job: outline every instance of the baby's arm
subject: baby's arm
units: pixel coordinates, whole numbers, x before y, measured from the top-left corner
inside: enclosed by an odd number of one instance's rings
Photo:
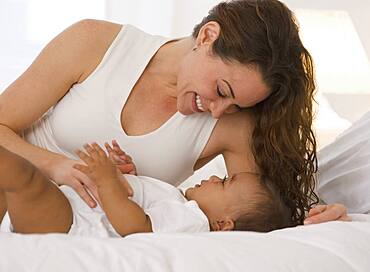
[[[98,144],[94,143],[91,145],[83,145],[87,153],[77,149],[76,154],[88,165],[75,165],[75,168],[86,174],[92,181],[96,183],[102,207],[115,230],[122,236],[134,233],[145,232],[152,232],[151,222],[149,217],[140,206],[128,198],[128,192],[120,183],[117,173],[116,167],[101,147]]]
[[[136,175],[137,173],[136,169],[136,165],[133,163],[132,158],[121,149],[117,141],[116,140],[112,140],[112,146],[110,146],[110,144],[106,142],[105,145],[107,152],[109,155],[109,157],[113,158],[113,160],[117,167],[121,172],[123,174],[127,174]]]

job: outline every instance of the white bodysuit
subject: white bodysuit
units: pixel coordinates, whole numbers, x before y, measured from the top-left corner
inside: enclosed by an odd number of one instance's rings
[[[192,233],[197,232],[206,232],[210,231],[208,220],[206,216],[195,201],[188,201],[179,189],[162,181],[147,177],[142,176],[124,175],[133,189],[133,196],[129,198],[137,203],[151,219],[152,228],[153,232],[188,232]],[[67,197],[71,204],[74,216],[73,223],[69,232],[70,235],[97,237],[120,237],[108,220],[104,212],[100,206],[92,209],[81,199],[73,189],[67,186],[61,186],[61,189]],[[123,218],[121,220],[131,220]]]
[[[121,125],[121,112],[132,89],[152,57],[162,45],[170,40],[160,36],[150,35],[130,25],[124,25],[105,54],[101,62],[88,78],[81,83],[74,85],[64,97],[41,118],[22,134],[28,142],[51,151],[63,154],[70,158],[79,159],[73,152],[86,143],[96,142],[101,145],[115,138],[121,146],[133,159],[137,168],[138,175],[153,177],[176,186],[193,174],[193,166],[198,159],[208,140],[217,121],[208,113],[197,113],[185,116],[177,112],[159,128],[147,134],[139,136],[130,136],[126,134]]]

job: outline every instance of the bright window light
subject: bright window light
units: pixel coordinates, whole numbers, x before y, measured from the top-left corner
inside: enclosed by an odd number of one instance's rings
[[[363,98],[370,97],[370,66],[369,59],[359,37],[355,27],[351,18],[347,11],[339,10],[319,10],[297,9],[295,13],[300,24],[300,33],[304,44],[312,55],[314,60],[318,93],[316,97],[319,106],[316,110],[315,128],[317,132],[320,147],[334,140],[337,135],[351,125],[350,121],[343,117],[341,110],[337,111],[332,107],[332,101],[327,99],[324,94],[333,94],[341,101],[348,99],[353,95],[367,95]],[[359,111],[356,106],[347,103],[346,110],[353,112]]]
[[[78,0],[80,1],[72,0],[55,1],[45,0],[30,0],[28,12],[27,33],[29,40],[36,43],[45,43],[68,26],[79,20],[87,18],[104,19],[105,15],[105,0]]]
[[[301,37],[305,45],[312,55],[315,63],[317,84],[320,91],[328,93],[370,93],[370,64],[363,46],[357,33],[353,23],[349,15],[346,11],[334,10],[298,10],[295,12],[301,27]]]

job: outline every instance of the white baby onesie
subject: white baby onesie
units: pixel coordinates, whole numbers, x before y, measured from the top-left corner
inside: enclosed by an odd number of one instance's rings
[[[138,204],[151,219],[153,232],[206,232],[210,231],[208,220],[206,216],[195,201],[188,201],[183,195],[180,189],[159,180],[153,178],[142,176],[125,175],[125,176],[132,188],[134,193],[130,199]],[[70,235],[97,237],[105,238],[106,237],[121,237],[114,229],[101,207],[90,208],[71,187],[63,185],[59,187],[68,199],[71,205],[73,212],[73,223],[69,231]],[[8,213],[7,212],[1,226],[1,231],[6,232],[12,231],[12,227],[10,222]],[[123,217],[122,220],[127,220]]]
[[[208,220],[206,216],[195,201],[188,201],[179,189],[162,181],[153,178],[142,176],[124,175],[133,189],[134,195],[130,199],[138,204],[150,218],[152,226],[153,232],[206,232],[210,231]],[[99,206],[93,209],[87,206],[72,188],[65,186],[61,186],[61,189],[70,201],[74,215],[74,221],[69,233],[72,235],[108,237],[120,237],[109,222],[103,210]]]

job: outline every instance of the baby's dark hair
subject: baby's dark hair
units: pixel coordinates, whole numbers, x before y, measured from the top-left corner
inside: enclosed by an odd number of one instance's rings
[[[287,227],[295,226],[296,224],[292,222],[291,216],[292,212],[289,207],[285,204],[277,187],[268,179],[264,176],[258,176],[258,187],[255,193],[245,201],[244,208],[241,209],[241,214],[235,222],[234,231],[248,231],[267,232]]]

